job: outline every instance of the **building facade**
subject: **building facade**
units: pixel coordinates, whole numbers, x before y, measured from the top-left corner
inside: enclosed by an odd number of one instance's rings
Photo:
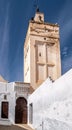
[[[60,27],[56,24],[52,24],[44,22],[44,14],[37,11],[34,18],[29,22],[29,25],[27,33],[26,38],[24,45],[24,82],[29,82],[34,89],[35,89],[49,77],[53,80],[55,80],[61,76],[61,69],[60,46],[59,28]]]
[[[27,117],[28,117],[27,113],[28,109],[27,106],[27,102],[29,94],[30,83],[29,85],[29,83],[17,82],[13,82],[9,83],[4,80],[2,79],[4,78],[1,78],[0,83],[0,124],[6,125],[10,125],[16,123],[23,124],[27,124]]]

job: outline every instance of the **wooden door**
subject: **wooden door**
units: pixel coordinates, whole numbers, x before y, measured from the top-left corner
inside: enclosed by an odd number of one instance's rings
[[[15,116],[15,123],[19,123],[26,124],[27,122],[27,102],[25,98],[21,97],[19,97],[16,102]]]

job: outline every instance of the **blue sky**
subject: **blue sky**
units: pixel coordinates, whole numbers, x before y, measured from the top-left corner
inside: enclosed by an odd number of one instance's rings
[[[35,13],[35,9],[34,4],[36,4],[35,0],[0,0],[0,73],[6,80],[11,81],[23,81],[23,50],[24,42],[26,35],[29,20],[33,17]],[[60,44],[61,50],[62,68],[62,74],[72,68],[72,0],[38,0],[38,4],[41,12],[43,12],[45,16],[45,21],[50,23],[58,23],[60,26]]]

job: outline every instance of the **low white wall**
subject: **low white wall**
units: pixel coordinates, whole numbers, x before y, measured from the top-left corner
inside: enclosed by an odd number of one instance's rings
[[[65,100],[68,100],[71,96],[72,98],[72,70],[70,70],[70,71],[66,73],[66,74],[62,76],[53,83],[50,83],[52,82],[48,79],[30,96],[29,95],[28,104],[28,108],[29,108],[29,104],[31,104],[32,102],[33,106],[33,122],[32,124],[34,128],[43,129],[40,127],[42,123],[42,121],[44,121],[49,118],[53,118],[55,117],[54,110],[53,113],[50,113],[51,105],[54,109],[53,104],[55,104],[54,106],[61,104],[61,103],[58,102],[64,102],[62,101],[68,102]],[[63,112],[65,108],[65,106],[64,106],[60,112],[64,113]],[[60,118],[61,121],[63,118],[63,114],[59,114],[61,115]],[[68,111],[68,110],[67,108],[66,111],[66,115]],[[28,111],[28,117],[30,113],[29,114],[29,109]],[[29,116],[28,118],[28,124],[29,122]],[[58,118],[59,116],[56,116],[58,120]],[[54,117],[51,115],[54,114]],[[57,108],[58,107],[54,108],[57,109]],[[60,110],[59,107],[58,109]],[[61,108],[61,105],[60,106]],[[70,111],[70,108],[69,109]],[[57,112],[56,113],[57,115]]]
[[[44,113],[42,113],[46,110],[44,109],[47,109],[49,105],[48,101],[49,101],[48,95],[48,91],[51,91],[52,89],[52,81],[51,83],[50,79],[47,79],[33,94],[29,97],[28,102],[28,116],[29,114],[29,104],[31,104],[32,102],[33,106],[33,124],[31,124],[35,127],[36,127],[41,124],[43,116],[44,116]],[[29,122],[29,117],[28,119],[28,124]]]

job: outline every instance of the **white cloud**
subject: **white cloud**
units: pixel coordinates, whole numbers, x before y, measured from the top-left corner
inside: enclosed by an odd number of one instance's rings
[[[59,21],[58,19],[59,23],[61,23],[64,27],[65,22],[66,23],[71,19],[72,15],[71,10],[72,12],[72,0],[67,1],[69,0],[65,0],[65,1],[60,11],[59,16]]]
[[[72,12],[71,14],[72,10],[72,0],[68,0],[70,1],[66,0],[63,6],[62,5],[62,9],[60,11],[58,23],[60,23],[61,29],[60,31],[61,35],[61,44],[63,47],[68,43],[66,42],[70,35],[72,31]]]
[[[62,54],[63,56],[67,56],[68,54],[68,47],[66,45],[63,49]]]
[[[71,14],[72,10],[72,0],[66,0],[63,6],[62,5],[62,9],[60,11],[58,23],[60,24],[60,40],[61,38],[60,42],[61,41],[60,45],[61,43],[61,47],[62,51],[61,49],[62,55],[62,73],[64,73],[70,69],[71,67],[72,69],[72,55],[71,57],[72,53],[72,49],[71,46],[72,48],[71,42],[71,38],[70,40],[72,33],[72,12]]]
[[[62,59],[62,65],[63,73],[67,72],[68,70],[72,68],[72,56],[68,56],[68,57]]]
[[[0,28],[0,73],[3,73],[3,75],[6,73],[8,77],[8,70],[7,72],[8,67],[7,69],[8,65],[8,57],[9,43],[9,2],[4,10],[3,9],[4,13],[3,11],[1,15]]]
[[[61,46],[64,46],[68,43],[66,42],[72,32],[72,17],[63,27],[61,31],[61,37],[63,45]]]

